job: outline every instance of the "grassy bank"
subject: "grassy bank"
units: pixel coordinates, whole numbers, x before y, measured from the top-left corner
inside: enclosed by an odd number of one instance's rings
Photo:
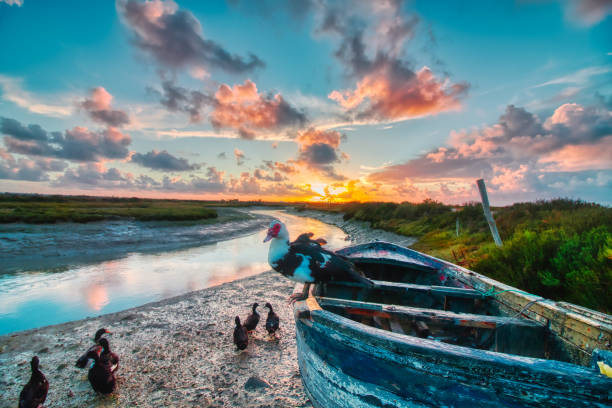
[[[612,209],[595,204],[563,199],[530,203],[518,203],[510,206],[493,208],[494,217],[504,244],[502,248],[496,247],[493,242],[479,202],[455,207],[432,201],[417,204],[409,203],[361,203],[308,205],[309,208],[343,213],[345,218],[371,222],[371,226],[404,235],[418,237],[419,241],[413,245],[414,249],[460,264],[485,275],[532,293],[556,300],[563,300],[610,313],[612,312]],[[457,219],[459,226],[457,235]]]
[[[217,218],[217,211],[210,207],[216,203],[212,202],[171,200],[159,200],[132,198],[73,197],[67,196],[38,196],[10,194],[0,195],[0,223],[21,222],[26,223],[87,222],[127,218],[142,221],[193,221]]]

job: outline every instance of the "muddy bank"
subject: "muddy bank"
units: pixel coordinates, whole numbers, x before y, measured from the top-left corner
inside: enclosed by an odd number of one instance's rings
[[[294,325],[291,307],[285,302],[293,287],[293,283],[274,272],[266,272],[255,276],[117,313],[8,335],[0,336],[0,407],[13,407],[17,405],[20,390],[30,377],[29,361],[34,353],[40,357],[42,370],[51,384],[46,405],[50,407],[127,407],[132,406],[155,407],[165,406],[238,407],[311,407],[303,391],[297,363]],[[98,397],[92,390],[86,378],[87,371],[74,368],[75,361],[92,342],[93,333],[102,326],[112,330],[111,347],[122,357],[118,376],[118,390],[109,397]],[[269,338],[263,327],[266,314],[261,308],[262,319],[245,352],[237,353],[232,343],[233,320],[236,315],[246,318],[249,312],[249,304],[255,301],[260,303],[271,302],[281,319],[281,329],[277,340]]]
[[[226,240],[249,234],[266,227],[271,219],[264,216],[230,208],[218,208],[218,218],[199,221],[149,221],[121,220],[86,223],[30,224],[0,224],[0,259],[4,259],[0,267],[0,274],[24,271],[52,270],[63,270],[71,267],[121,258],[130,252],[150,253],[183,249]]]

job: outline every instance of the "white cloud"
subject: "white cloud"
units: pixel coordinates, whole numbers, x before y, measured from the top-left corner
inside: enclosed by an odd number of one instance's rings
[[[34,95],[22,89],[22,84],[23,80],[19,78],[14,78],[0,74],[0,88],[2,88],[2,98],[15,104],[20,107],[28,110],[31,112],[47,116],[56,117],[63,117],[70,116],[73,112],[73,108],[69,102],[62,104],[56,104],[46,103],[40,100],[40,97]]]
[[[14,5],[18,5],[16,6],[21,7],[23,4],[23,0],[0,0],[0,2],[3,2],[11,6]]]
[[[566,75],[534,86],[532,88],[544,87],[544,86],[564,84],[583,84],[587,82],[590,77],[594,76],[608,73],[612,71],[612,68],[603,66],[598,66],[592,67],[585,68],[571,74]]]
[[[183,130],[172,129],[168,130],[160,130],[155,132],[159,136],[168,136],[172,138],[198,137],[201,138],[214,138],[235,139],[239,139],[241,138],[239,134],[235,132],[219,131],[219,132],[211,130],[210,131],[204,130]],[[271,133],[257,135],[257,140],[278,141],[293,141],[290,137],[281,133],[277,134]]]

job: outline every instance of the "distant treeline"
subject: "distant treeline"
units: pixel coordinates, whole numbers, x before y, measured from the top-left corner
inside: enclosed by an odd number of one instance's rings
[[[493,213],[504,244],[500,249],[494,245],[480,203],[471,203],[461,206],[449,206],[435,201],[427,200],[422,203],[352,203],[332,205],[326,204],[308,204],[307,208],[343,212],[345,219],[353,219],[370,222],[373,227],[420,238],[413,248],[456,263],[460,263],[480,273],[523,290],[552,299],[571,302],[608,313],[612,313],[612,209],[597,204],[565,199],[554,199],[493,208]],[[457,235],[457,220],[459,220],[459,235]]]

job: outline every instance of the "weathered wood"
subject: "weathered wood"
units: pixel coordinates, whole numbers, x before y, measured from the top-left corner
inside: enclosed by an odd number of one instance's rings
[[[604,408],[612,405],[612,380],[588,365],[593,348],[603,349],[594,353],[596,360],[606,359],[612,361],[610,316],[586,309],[541,299],[458,266],[393,244],[376,242],[342,249],[339,253],[360,260],[362,255],[385,257],[392,253],[393,262],[417,263],[430,267],[428,282],[438,279],[443,290],[459,288],[458,293],[469,296],[475,292],[474,302],[484,302],[493,307],[492,312],[503,316],[486,316],[412,307],[313,296],[315,292],[304,302],[296,302],[294,306],[299,362],[305,389],[315,407],[394,407],[451,406],[457,408],[491,407],[540,407]],[[409,283],[404,287],[395,285],[385,289],[410,296],[438,297],[432,286]],[[452,344],[404,334],[394,326],[411,331],[410,322],[422,336],[428,328],[434,337],[453,342],[445,333],[465,333],[470,340]],[[572,362],[581,363],[584,367],[572,363],[532,357],[555,352],[558,347],[564,347]],[[467,301],[451,294],[440,294],[442,301],[450,297],[452,303]],[[348,287],[347,296],[363,296],[363,290],[352,294],[353,287]],[[426,274],[416,273],[404,277],[420,279]],[[491,296],[478,301],[481,292]],[[548,349],[547,340],[552,340],[552,349]],[[495,348],[498,352],[480,349]],[[362,318],[368,325],[358,323]]]
[[[316,401],[315,406],[340,407],[422,406],[451,406],[460,408],[537,406],[548,407],[605,407],[610,401],[609,392],[612,380],[593,376],[593,371],[570,364],[515,356],[461,347],[394,333],[368,327],[320,309],[312,314],[313,323],[308,325],[299,319],[297,323],[298,354],[300,367],[307,390]]]
[[[475,289],[480,292],[491,292],[496,293],[494,302],[498,303],[500,307],[505,308],[511,313],[517,313],[521,311],[531,302],[541,298],[527,293],[518,291],[514,288],[459,266],[414,250],[389,243],[379,242],[357,245],[341,249],[338,253],[350,258],[354,256],[359,260],[362,253],[383,258],[388,254],[393,253],[395,258],[401,258],[407,263],[414,262],[431,267],[438,275],[440,281],[445,280],[456,286],[463,286]],[[576,313],[551,301],[543,300],[531,305],[523,314],[531,319],[548,326],[550,331],[568,344],[581,350],[579,364],[588,365],[593,349],[612,350],[612,326],[599,319],[591,318],[585,313]],[[599,312],[589,311],[595,315]]]
[[[384,290],[398,292],[403,294],[410,295],[410,292],[421,292],[442,297],[446,296],[459,298],[472,299],[481,299],[485,297],[483,294],[473,289],[453,287],[432,285],[422,285],[406,283],[395,282],[376,280],[372,280],[375,286],[367,290]],[[356,287],[363,288],[363,285],[359,283],[347,282],[336,282],[326,284],[329,286]]]
[[[425,338],[430,335],[430,330],[428,326],[425,322],[421,321],[416,321],[414,325],[418,337]]]
[[[482,201],[483,211],[486,219],[490,228],[495,244],[499,247],[503,246],[501,238],[497,229],[495,221],[491,213],[485,183],[483,179],[478,179],[477,182]]]
[[[453,297],[473,299],[484,298],[483,294],[473,289],[442,286],[428,285],[419,285],[406,283],[392,282],[373,280],[376,289],[377,288],[388,290],[393,290],[401,292],[410,292],[412,291],[423,292],[442,297],[446,296]]]
[[[501,325],[510,325],[526,327],[539,328],[543,326],[530,320],[501,316],[492,316],[463,313],[403,306],[390,305],[341,299],[321,297],[317,299],[319,304],[322,308],[333,307],[343,308],[349,313],[361,315],[377,316],[391,318],[391,316],[395,316],[403,318],[410,318],[444,324],[444,323],[457,326],[493,329]]]
[[[397,333],[406,334],[400,322],[396,317],[392,316],[388,319],[391,331]]]

